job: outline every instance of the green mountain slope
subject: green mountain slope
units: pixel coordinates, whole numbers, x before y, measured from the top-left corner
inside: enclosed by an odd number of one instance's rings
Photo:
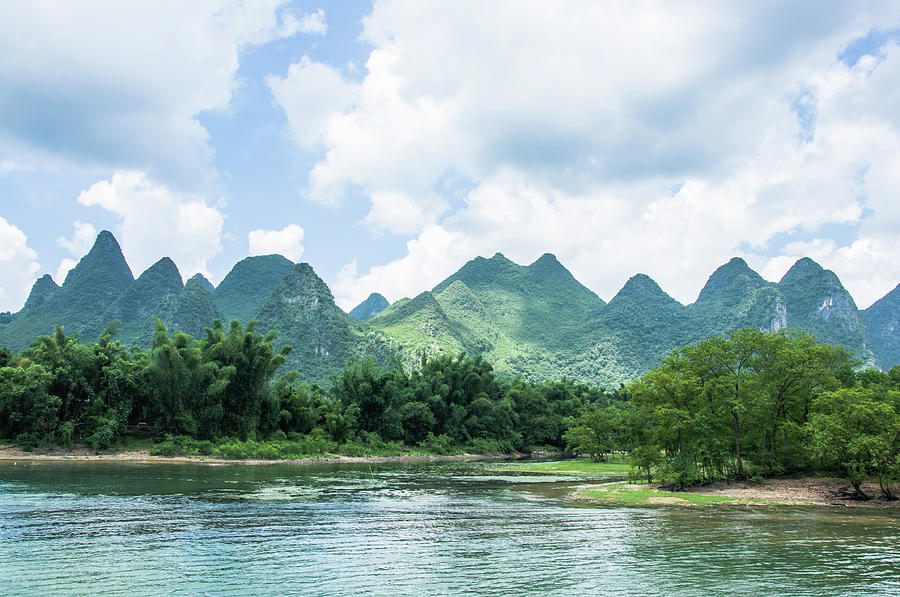
[[[610,386],[632,379],[635,371],[646,371],[658,365],[661,359],[673,349],[700,339],[701,333],[698,319],[691,309],[683,305],[664,292],[653,279],[643,273],[631,277],[593,322],[587,340],[577,354],[582,355],[577,373],[579,378],[591,376]]]
[[[877,366],[883,370],[887,370],[896,365],[900,365],[900,283],[892,291],[877,301],[867,309],[863,311],[867,347],[874,353]]]
[[[60,288],[49,274],[45,274],[36,281],[32,288],[24,306],[21,312],[27,312],[32,311],[44,303],[58,292]]]
[[[776,331],[787,325],[786,299],[777,286],[765,280],[747,265],[743,259],[733,258],[726,264],[718,268],[709,279],[695,303],[689,306],[698,318],[699,331],[702,338],[714,335],[724,335],[730,330],[746,327]]]
[[[379,293],[371,293],[369,297],[350,311],[349,314],[353,318],[361,321],[366,320],[378,314],[389,306],[389,302]]]
[[[258,323],[257,330],[263,333],[274,330],[278,331],[276,347],[291,345],[293,349],[284,367],[298,370],[304,381],[326,382],[332,373],[336,373],[344,368],[349,357],[358,353],[358,347],[363,341],[362,334],[354,328],[356,322],[335,305],[333,297],[328,287],[315,273],[309,264],[302,263],[292,267],[254,316]]]
[[[38,335],[51,334],[57,324],[63,325],[69,334],[78,333],[87,340],[85,333],[107,308],[134,280],[117,242],[109,231],[101,231],[92,248],[68,274],[62,287],[34,308],[21,311],[7,324],[0,328],[0,344],[15,350],[25,349]]]
[[[292,262],[280,255],[249,256],[236,264],[217,287],[213,295],[217,306],[225,320],[237,319],[245,323],[251,320],[272,294],[281,281],[295,267]]]
[[[546,254],[529,266],[522,266],[514,263],[498,252],[490,260],[479,257],[469,262],[433,289],[433,294],[439,294],[457,280],[462,281],[478,298],[493,321],[515,343],[564,348],[571,346],[572,336],[583,333],[586,320],[605,306],[602,299],[582,285],[550,254]]]
[[[428,354],[465,352],[484,355],[501,374],[518,375],[531,379],[566,376],[583,378],[579,373],[579,357],[575,352],[579,340],[586,332],[590,323],[604,307],[603,301],[580,283],[549,253],[527,267],[516,264],[499,253],[488,259],[479,257],[467,263],[457,272],[427,292],[411,300],[401,300],[367,322],[369,327],[397,341],[404,362],[414,363],[418,352],[424,349]]]
[[[201,284],[210,294],[214,294],[215,290],[214,286],[206,277],[199,273],[198,273],[191,277],[191,280],[195,280]]]
[[[432,292],[426,291],[411,299],[401,299],[367,322],[370,328],[377,330],[393,340],[390,347],[394,352],[410,365],[417,362],[422,351],[431,356],[450,352],[455,354],[465,350],[464,344],[454,331],[454,325],[443,310]]]
[[[213,321],[222,317],[206,284],[195,276],[190,279],[179,292],[171,293],[165,296],[159,303],[154,311],[153,316],[158,317],[167,327],[170,332],[177,330],[188,334],[198,339],[205,337],[203,332],[204,328],[210,327]],[[153,317],[149,317],[144,323],[140,340],[140,345],[149,345],[154,327]]]
[[[851,295],[845,290],[837,276],[832,271],[824,269],[812,259],[802,258],[795,263],[783,277],[777,286],[785,297],[787,326],[809,330],[819,341],[842,345],[864,362],[874,363],[874,357],[865,346],[863,319]]]
[[[118,297],[112,302],[102,314],[89,325],[85,332],[86,339],[95,339],[108,323],[115,320],[121,321],[117,338],[125,345],[139,344],[147,322],[165,296],[180,293],[182,289],[182,281],[176,265],[169,257],[163,257],[144,272]]]
[[[900,322],[900,287],[861,314],[836,275],[808,259],[800,259],[778,283],[767,282],[738,257],[716,269],[693,304],[686,306],[671,298],[648,275],[633,275],[608,305],[576,280],[553,255],[546,254],[528,266],[517,265],[499,253],[490,259],[474,258],[433,289],[391,305],[374,293],[349,316],[336,307],[330,290],[308,264],[295,265],[279,255],[248,257],[237,264],[216,289],[199,273],[183,286],[175,263],[164,257],[134,280],[114,237],[105,230],[59,288],[48,275],[38,280],[21,312],[0,314],[0,345],[20,350],[58,324],[92,341],[110,320],[121,320],[119,339],[126,344],[149,345],[156,316],[172,330],[181,330],[199,338],[215,318],[259,319],[259,331],[279,330],[278,345],[290,344],[295,348],[284,368],[296,368],[306,381],[328,382],[330,375],[343,369],[348,358],[370,354],[386,367],[397,361],[414,368],[423,351],[431,355],[463,352],[483,355],[500,374],[535,380],[566,377],[609,387],[635,378],[654,366],[674,348],[744,326],[773,331],[788,326],[806,329],[820,340],[843,345],[864,362],[887,368],[900,362],[900,346],[896,331]]]

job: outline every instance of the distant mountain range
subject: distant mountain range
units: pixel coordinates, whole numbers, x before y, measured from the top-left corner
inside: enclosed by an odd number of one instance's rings
[[[181,330],[199,338],[214,318],[256,320],[258,332],[279,331],[277,344],[294,346],[285,367],[295,368],[308,381],[325,382],[352,357],[372,355],[385,365],[400,362],[412,367],[422,355],[465,352],[484,355],[499,373],[534,380],[566,377],[609,387],[635,378],[652,368],[673,349],[744,326],[773,331],[787,326],[806,329],[821,341],[843,345],[861,361],[885,369],[900,363],[900,286],[861,313],[836,275],[807,258],[798,260],[778,283],[768,282],[737,257],[714,271],[694,304],[681,305],[645,274],[634,275],[608,304],[576,280],[551,253],[526,266],[516,264],[498,253],[489,259],[477,257],[429,291],[390,304],[379,294],[373,294],[348,314],[336,307],[332,293],[308,263],[295,264],[279,255],[253,256],[240,261],[216,288],[199,274],[183,285],[176,264],[164,257],[135,279],[112,233],[100,232],[93,247],[58,287],[48,274],[37,280],[22,311],[0,319],[0,345],[21,351],[39,335],[52,333],[56,323],[85,340],[95,340],[112,319],[120,322],[117,339],[127,345],[149,346],[155,316],[171,330]]]

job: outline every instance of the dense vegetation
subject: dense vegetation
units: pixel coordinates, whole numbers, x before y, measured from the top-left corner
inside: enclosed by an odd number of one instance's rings
[[[381,368],[370,358],[350,362],[343,372],[333,377],[329,389],[303,382],[295,371],[275,379],[275,373],[292,348],[273,349],[274,331],[264,336],[234,320],[226,330],[218,320],[200,342],[181,332],[170,333],[158,319],[150,350],[127,349],[114,340],[115,326],[108,327],[99,342],[82,344],[58,327],[54,336],[41,337],[19,355],[6,350],[0,353],[0,435],[28,444],[85,442],[97,451],[112,446],[129,430],[150,432],[159,442],[156,451],[215,453],[222,456],[279,457],[329,451],[371,452],[383,449],[390,441],[397,452],[402,444],[431,452],[447,453],[465,446],[481,452],[524,450],[533,446],[562,445],[562,434],[577,416],[616,400],[601,390],[564,381],[539,384],[496,379],[490,365],[479,357],[458,356],[422,357],[420,367],[408,374],[403,367]],[[259,441],[276,442],[260,448]]]
[[[860,484],[868,478],[877,478],[886,497],[893,498],[900,475],[900,366],[886,373],[870,368],[855,373],[849,353],[840,347],[817,343],[809,334],[786,330],[774,334],[746,328],[724,337],[714,337],[675,351],[661,365],[627,388],[628,400],[583,415],[565,435],[571,448],[598,458],[616,449],[629,452],[632,464],[647,474],[681,487],[722,479],[743,479],[759,475],[806,474],[817,471],[838,471],[849,480],[861,497]]]
[[[115,325],[108,326],[97,342],[84,344],[58,327],[54,336],[42,336],[21,354],[0,350],[0,435],[28,445],[86,443],[97,451],[115,445],[128,430],[154,436],[156,453],[200,453],[220,456],[277,458],[318,453],[398,453],[406,448],[440,454],[466,449],[482,452],[508,452],[552,445],[603,460],[613,453],[624,453],[643,475],[683,487],[716,480],[837,470],[850,481],[860,496],[863,480],[877,478],[886,497],[894,497],[900,473],[900,366],[887,373],[872,369],[856,370],[852,355],[841,347],[817,343],[810,334],[787,329],[772,333],[747,328],[674,350],[661,365],[627,387],[611,392],[566,380],[537,382],[498,377],[482,356],[421,355],[417,367],[380,367],[373,358],[350,360],[340,374],[333,375],[328,387],[307,383],[295,370],[275,378],[292,348],[275,349],[275,331],[263,335],[235,320],[226,329],[218,319],[199,341],[181,332],[170,333],[163,322],[157,319],[150,350],[128,349],[115,340]]]

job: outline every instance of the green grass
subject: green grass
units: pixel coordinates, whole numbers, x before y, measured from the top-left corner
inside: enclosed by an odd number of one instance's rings
[[[619,482],[582,489],[574,494],[576,499],[595,501],[610,505],[633,506],[678,505],[757,504],[763,504],[774,503],[770,500],[738,498],[723,496],[708,495],[689,492],[670,492],[658,490],[650,487],[642,487],[623,482]]]
[[[598,462],[588,459],[578,459],[550,462],[530,463],[518,464],[504,468],[505,471],[536,473],[581,475],[625,477],[631,472],[631,467],[625,458],[604,462]]]

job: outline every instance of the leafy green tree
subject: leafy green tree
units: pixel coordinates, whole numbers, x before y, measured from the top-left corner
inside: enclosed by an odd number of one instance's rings
[[[0,434],[5,437],[29,436],[46,441],[53,440],[59,421],[59,411],[62,400],[48,391],[54,376],[40,364],[26,362],[19,366],[0,368]]]
[[[584,454],[589,454],[594,461],[604,461],[607,454],[621,448],[619,436],[623,426],[622,413],[619,407],[612,405],[583,414],[574,425],[563,434],[568,450]]]
[[[203,375],[207,388],[204,397],[205,410],[213,415],[222,412],[221,432],[227,435],[236,434],[246,438],[254,436],[259,427],[264,405],[270,397],[271,384],[276,372],[293,348],[286,346],[276,353],[273,344],[277,334],[270,331],[265,337],[255,333],[255,322],[251,321],[245,329],[238,320],[231,320],[227,335],[220,320],[214,320],[213,327],[206,330],[207,337],[200,343],[201,364],[204,368]]]
[[[883,396],[873,389],[859,388],[845,388],[825,393],[816,399],[814,406],[815,411],[810,420],[810,432],[813,438],[815,453],[825,466],[841,468],[860,498],[867,498],[860,485],[869,477],[878,476],[885,497],[893,497],[890,480],[896,476],[898,449],[898,435],[900,431],[900,415],[897,411],[897,396]]]
[[[433,430],[436,420],[431,410],[427,404],[417,401],[412,401],[404,404],[400,409],[400,416],[402,424],[404,439],[408,444],[418,444],[424,440]]]

